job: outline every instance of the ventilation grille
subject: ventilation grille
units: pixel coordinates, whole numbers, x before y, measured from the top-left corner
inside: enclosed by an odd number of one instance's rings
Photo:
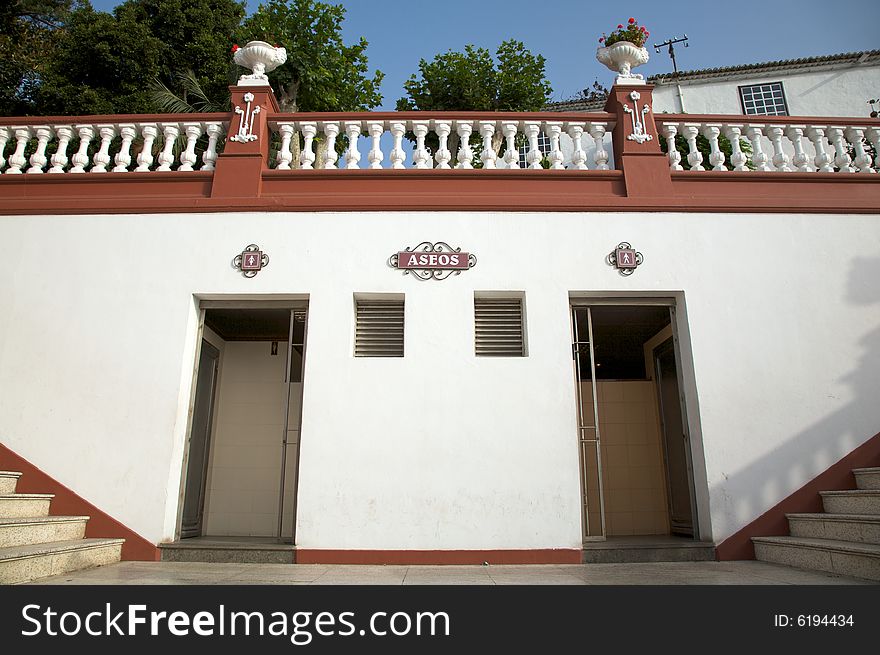
[[[356,320],[355,357],[404,357],[404,300],[356,300]]]
[[[475,298],[475,351],[477,356],[524,356],[523,316],[521,299],[493,299]]]

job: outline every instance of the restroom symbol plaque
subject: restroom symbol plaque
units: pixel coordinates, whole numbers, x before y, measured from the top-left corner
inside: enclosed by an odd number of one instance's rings
[[[268,255],[262,252],[256,244],[249,244],[242,253],[235,257],[232,263],[233,267],[239,269],[245,277],[252,278],[261,270],[268,265],[269,259]]]
[[[620,274],[626,276],[631,275],[635,270],[643,261],[643,255],[635,250],[629,242],[621,242],[606,258],[607,263],[617,268]]]

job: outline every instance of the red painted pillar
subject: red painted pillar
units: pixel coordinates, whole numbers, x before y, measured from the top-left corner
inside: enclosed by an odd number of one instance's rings
[[[217,159],[211,193],[211,197],[260,197],[263,171],[268,168],[269,143],[271,134],[268,124],[269,114],[279,113],[279,106],[270,86],[231,86],[233,108],[224,149]]]
[[[617,115],[617,121],[612,136],[616,169],[623,170],[627,197],[662,196],[672,196],[672,183],[667,155],[660,150],[660,138],[654,122],[652,93],[654,85],[615,85],[611,90],[604,110]]]

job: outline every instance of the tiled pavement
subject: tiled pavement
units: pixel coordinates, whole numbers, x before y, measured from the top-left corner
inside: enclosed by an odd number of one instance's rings
[[[30,584],[57,585],[324,585],[359,584],[368,585],[511,585],[847,585],[876,584],[869,581],[798,569],[756,561],[719,562],[504,566],[364,566],[265,564],[222,564],[167,562],[125,562],[41,579]]]

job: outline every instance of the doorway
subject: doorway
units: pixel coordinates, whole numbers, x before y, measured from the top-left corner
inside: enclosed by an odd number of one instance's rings
[[[574,367],[577,393],[579,459],[582,494],[583,541],[602,541],[609,537],[678,536],[696,537],[692,467],[675,332],[673,301],[596,301],[571,304]]]
[[[280,306],[202,301],[201,348],[198,358],[192,419],[189,439],[180,534],[182,540],[198,537],[294,543],[307,310],[307,306]]]

